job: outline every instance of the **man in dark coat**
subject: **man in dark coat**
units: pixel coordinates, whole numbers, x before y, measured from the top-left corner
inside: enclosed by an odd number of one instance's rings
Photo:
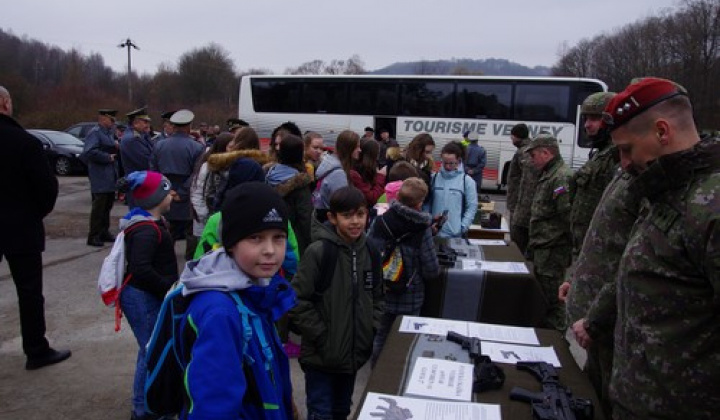
[[[109,232],[110,220],[110,214],[115,197],[117,174],[117,167],[118,145],[114,137],[114,126],[116,110],[100,109],[98,117],[98,125],[89,132],[85,140],[83,154],[87,163],[92,195],[92,208],[90,216],[90,227],[87,242],[90,246],[102,247],[104,242],[113,242],[116,238]]]
[[[45,246],[45,236],[43,218],[53,210],[58,194],[58,182],[52,173],[40,142],[21,127],[12,117],[12,101],[9,93],[4,87],[0,86],[0,156],[0,232],[0,261],[5,258],[8,263],[18,294],[23,352],[27,355],[26,369],[31,370],[60,362],[70,357],[71,352],[67,350],[58,351],[51,348],[45,336],[44,298],[42,292],[42,252]]]
[[[154,147],[153,143],[150,136],[150,118],[146,108],[141,108],[126,114],[130,126],[125,132],[120,142],[120,151],[123,168],[125,174],[129,174],[136,171],[144,171],[150,169],[150,160]],[[128,208],[134,207],[132,196],[128,194],[127,199]]]

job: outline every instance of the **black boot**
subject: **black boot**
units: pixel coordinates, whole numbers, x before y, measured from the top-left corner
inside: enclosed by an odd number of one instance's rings
[[[92,246],[99,247],[103,247],[104,245],[104,243],[100,238],[96,237],[88,237],[87,241],[87,245]]]
[[[43,367],[61,362],[67,359],[71,356],[71,351],[67,350],[60,350],[60,351],[49,348],[45,354],[38,356],[28,357],[26,363],[26,370],[35,370]]]

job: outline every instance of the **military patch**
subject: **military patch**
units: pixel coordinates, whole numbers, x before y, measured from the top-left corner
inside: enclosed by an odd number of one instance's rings
[[[561,186],[553,190],[553,198],[556,198],[568,192],[567,188],[565,186]]]
[[[651,209],[648,221],[654,225],[663,232],[667,233],[679,216],[679,213],[673,208],[666,205],[658,204]]]

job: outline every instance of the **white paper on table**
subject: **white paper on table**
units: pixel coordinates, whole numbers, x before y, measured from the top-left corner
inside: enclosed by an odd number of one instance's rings
[[[428,334],[446,336],[449,331],[452,331],[467,336],[468,334],[468,322],[462,321],[412,316],[403,316],[398,332],[422,334]]]
[[[491,239],[468,239],[469,243],[473,245],[484,246],[505,246],[509,245],[503,240]]]
[[[462,259],[462,270],[480,270],[504,273],[528,274],[529,272],[524,262],[507,262],[485,261],[466,259]]]
[[[533,328],[509,326],[493,324],[468,322],[468,332],[470,337],[475,337],[485,341],[485,340],[510,343],[532,345],[539,345],[540,343]]]
[[[535,347],[482,341],[481,346],[482,354],[489,356],[492,361],[498,363],[502,363],[515,364],[519,361],[529,362],[530,361],[541,361],[551,364],[558,369],[562,366],[552,346],[546,347]]]
[[[469,363],[463,363],[449,360],[419,357],[415,361],[406,390],[405,395],[465,401],[471,401],[472,397],[473,373],[474,365]]]
[[[399,419],[426,420],[501,420],[500,406],[495,404],[486,404],[462,402],[451,402],[421,399],[369,392],[366,396],[364,403],[358,416],[358,420]]]

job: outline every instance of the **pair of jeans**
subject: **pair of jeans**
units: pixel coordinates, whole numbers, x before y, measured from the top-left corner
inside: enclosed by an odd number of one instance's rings
[[[131,328],[139,346],[133,388],[133,393],[132,400],[134,413],[138,416],[145,414],[144,389],[147,375],[146,356],[146,346],[152,333],[162,301],[153,295],[149,293],[129,285],[123,288],[120,298],[121,308]]]
[[[332,420],[347,419],[352,405],[352,397],[354,390],[356,374],[332,373],[323,372],[303,365],[303,370],[305,374],[306,390],[306,403],[308,412],[307,417],[308,420]]]

